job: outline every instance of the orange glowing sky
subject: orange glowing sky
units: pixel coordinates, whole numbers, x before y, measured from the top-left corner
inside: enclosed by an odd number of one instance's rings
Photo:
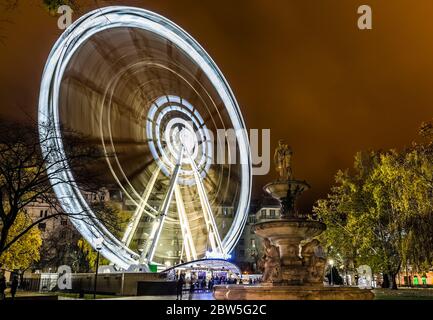
[[[416,138],[417,128],[422,121],[431,119],[433,112],[433,2],[429,0],[415,2],[406,0],[381,1],[323,0],[220,0],[216,1],[172,0],[149,0],[145,1],[96,1],[101,7],[107,3],[130,4],[157,12],[171,19],[196,38],[214,59],[227,78],[239,102],[248,127],[253,128],[271,128],[272,149],[280,138],[285,138],[294,150],[294,171],[296,178],[308,180],[313,188],[302,199],[302,209],[309,210],[316,199],[326,195],[338,169],[352,166],[354,153],[358,150],[403,147]],[[39,84],[45,61],[51,48],[61,31],[57,29],[57,18],[49,15],[40,5],[41,0],[21,1],[16,9],[7,11],[0,7],[0,36],[3,42],[0,46],[0,117],[19,119],[24,111],[36,115]],[[357,28],[357,7],[362,4],[370,4],[373,10],[373,30],[361,31]],[[273,171],[268,177],[254,177],[255,196],[260,193],[261,186],[274,177]],[[90,10],[89,1],[77,1],[84,6],[74,18]]]

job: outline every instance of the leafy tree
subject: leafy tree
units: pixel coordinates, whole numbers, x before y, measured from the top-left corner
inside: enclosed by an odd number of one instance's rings
[[[41,246],[42,241],[39,229],[33,228],[12,245],[0,256],[0,266],[10,270],[24,270],[29,268],[32,264],[40,259],[40,254],[39,250]],[[12,239],[30,224],[32,222],[23,213],[19,213],[8,233],[8,239]]]
[[[350,261],[353,265],[368,264],[375,270],[384,274],[384,287],[397,288],[395,277],[402,266],[410,265],[421,271],[426,271],[433,261],[433,207],[432,203],[433,191],[433,148],[431,142],[418,144],[414,143],[411,147],[398,153],[396,150],[359,153],[355,156],[354,171],[339,171],[335,176],[336,183],[327,198],[317,202],[314,211],[328,226],[322,237],[327,244],[331,255],[343,257],[344,262]],[[421,132],[424,137],[430,137],[428,125],[423,124]]]
[[[86,272],[95,271],[96,267],[97,253],[93,247],[84,239],[82,238],[78,240],[77,244],[79,248],[84,256],[88,264],[88,270],[86,270]],[[109,261],[103,257],[100,257],[99,265],[100,264],[109,264]]]
[[[86,257],[78,245],[78,241],[82,237],[75,228],[70,224],[65,225],[59,225],[53,230],[43,240],[40,252],[40,260],[33,267],[37,269],[45,269],[49,268],[56,270],[59,266],[64,265],[71,266],[73,272],[88,272],[90,269]]]
[[[118,208],[112,203],[98,202],[98,204],[94,205],[94,209],[97,213],[96,214],[102,221],[106,221],[105,225],[112,234],[118,238],[121,238],[123,233],[126,228],[127,224],[131,217],[131,213],[129,212],[123,211]],[[92,247],[85,239],[80,238],[77,243],[89,266],[90,270],[95,270],[96,266],[97,253]],[[100,256],[99,264],[109,264],[108,260]]]

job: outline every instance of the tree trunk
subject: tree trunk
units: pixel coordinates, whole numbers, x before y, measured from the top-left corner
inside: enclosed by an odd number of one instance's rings
[[[395,273],[391,274],[390,273],[391,285],[391,289],[396,290],[398,289],[396,278],[397,274]]]
[[[10,226],[9,228],[9,225],[7,223],[3,222],[3,226],[0,233],[0,256],[1,256],[3,252],[6,245],[6,241],[8,236]]]
[[[388,288],[390,287],[390,283],[388,274],[384,273],[383,276],[382,288]]]

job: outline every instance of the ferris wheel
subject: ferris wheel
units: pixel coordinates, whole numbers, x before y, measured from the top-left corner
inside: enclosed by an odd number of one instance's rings
[[[108,155],[100,169],[108,186],[115,185],[120,197],[111,200],[121,203],[128,219],[117,236],[92,210],[91,205],[74,180],[74,168],[66,164],[65,170],[51,172],[50,178],[55,193],[65,211],[72,214],[87,212],[84,218],[71,220],[77,229],[90,244],[94,245],[96,239],[103,239],[101,253],[120,268],[126,269],[132,265],[153,263],[170,265],[210,257],[227,258],[239,239],[246,221],[251,189],[251,166],[249,144],[244,122],[235,98],[223,75],[209,56],[193,38],[171,21],[155,13],[137,8],[116,6],[96,10],[83,16],[68,28],[55,44],[46,63],[41,85],[39,104],[40,132],[48,122],[55,132],[51,139],[41,141],[43,153],[54,148],[59,158],[67,158],[61,128],[70,128],[90,138]],[[230,132],[235,134],[236,140],[225,139]],[[70,180],[74,183],[57,183]]]

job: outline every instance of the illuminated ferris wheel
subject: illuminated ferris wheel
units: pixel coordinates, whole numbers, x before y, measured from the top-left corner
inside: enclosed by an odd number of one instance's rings
[[[87,212],[85,219],[72,219],[73,224],[89,243],[94,244],[96,239],[104,238],[101,253],[113,263],[125,270],[132,265],[152,263],[169,265],[209,257],[227,258],[239,238],[246,220],[251,187],[251,166],[248,140],[243,120],[233,93],[214,62],[195,40],[179,27],[160,15],[141,9],[129,7],[109,7],[88,13],[68,28],[54,46],[47,61],[42,80],[39,104],[39,120],[41,127],[49,122],[57,132],[47,141],[41,141],[43,151],[55,147],[59,157],[67,156],[62,139],[62,128],[70,128],[89,137],[102,148],[107,156],[102,170],[107,185],[115,185],[120,192],[123,209],[129,214],[120,236],[113,234],[92,210],[84,195],[75,184],[53,184],[53,189],[66,212],[73,213]],[[50,180],[70,180],[74,178],[73,167],[54,173]],[[221,133],[236,132],[236,140],[219,140]],[[222,154],[217,162],[217,153]]]

